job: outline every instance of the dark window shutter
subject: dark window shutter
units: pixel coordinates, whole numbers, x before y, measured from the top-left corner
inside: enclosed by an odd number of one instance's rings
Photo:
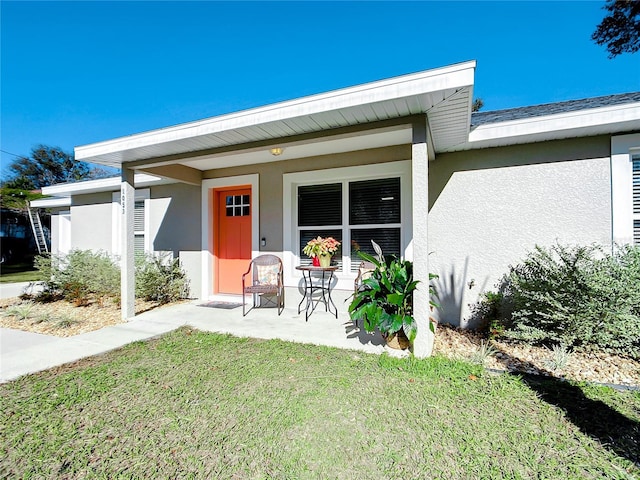
[[[357,253],[359,250],[375,256],[375,252],[372,245],[371,240],[375,241],[382,249],[384,255],[395,255],[399,258],[401,257],[400,250],[400,228],[369,228],[365,229],[351,229],[351,247],[352,271],[356,271],[361,260]]]
[[[349,221],[351,225],[379,224],[400,223],[400,178],[385,178],[372,180],[352,182],[349,185],[349,194],[350,204]]]
[[[342,225],[342,183],[331,184],[303,186],[298,187],[298,226]]]

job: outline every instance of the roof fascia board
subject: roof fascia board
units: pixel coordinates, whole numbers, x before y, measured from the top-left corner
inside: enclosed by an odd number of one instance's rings
[[[30,206],[36,208],[43,208],[66,207],[71,206],[71,197],[66,197],[50,198],[46,198],[34,200],[30,201]]]
[[[76,195],[86,193],[94,193],[108,191],[115,191],[119,189],[121,184],[121,177],[110,177],[108,178],[76,182],[72,183],[66,183],[43,187],[41,192],[45,195],[60,197],[65,197],[71,195]],[[163,181],[164,180],[156,176],[145,174],[135,174],[134,178],[134,182],[137,187],[149,186]]]
[[[551,134],[558,132],[578,130],[584,128],[609,125],[614,126],[621,123],[637,121],[640,129],[640,102],[637,103],[618,105],[558,114],[483,125],[479,126],[470,132],[468,145],[472,148],[476,144],[514,137],[521,137],[530,135]]]
[[[121,151],[236,129],[277,121],[389,100],[423,94],[441,90],[473,85],[476,61],[464,63],[342,89],[266,106],[156,130],[82,146],[75,147],[75,158],[80,160]]]

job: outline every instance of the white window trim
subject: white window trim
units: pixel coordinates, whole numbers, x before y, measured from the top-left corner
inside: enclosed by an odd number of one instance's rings
[[[323,184],[367,180],[380,178],[399,177],[401,184],[401,220],[400,224],[401,234],[400,242],[403,255],[406,259],[410,257],[410,246],[413,235],[411,206],[412,202],[411,160],[387,163],[292,173],[283,175],[283,261],[285,286],[297,286],[303,275],[294,268],[300,264],[300,257],[296,254],[298,229],[297,222],[297,186],[302,185]],[[336,272],[337,284],[335,288],[342,289],[352,289],[355,273],[351,272],[349,259],[350,251],[343,248],[343,271]],[[348,229],[348,217],[347,204],[343,203],[343,226],[337,228]],[[343,195],[348,195],[348,191],[343,190]],[[398,224],[389,224],[391,228]]]
[[[112,235],[112,253],[119,256],[121,253],[120,233],[121,229],[121,215],[120,204],[121,192],[112,192],[112,220],[113,224]],[[144,201],[145,228],[144,232],[144,247],[145,253],[152,253],[152,244],[149,226],[150,220],[150,189],[136,189],[135,194],[134,203],[137,201]],[[136,235],[141,232],[135,232]]]
[[[252,258],[260,255],[259,246],[260,233],[259,228],[259,174],[251,174],[237,176],[203,180],[201,190],[201,249],[202,259],[201,298],[212,298],[214,281],[214,260],[213,256],[214,248],[213,221],[214,213],[211,209],[213,204],[213,189],[220,188],[247,185],[251,185],[252,227]]]
[[[628,134],[630,135],[612,136],[611,141],[611,173],[612,217],[612,238],[613,244],[633,244],[633,220],[640,217],[633,213],[632,167],[633,155],[640,155],[640,134]]]

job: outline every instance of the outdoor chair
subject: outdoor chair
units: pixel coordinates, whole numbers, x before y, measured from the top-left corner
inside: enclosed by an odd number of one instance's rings
[[[357,275],[354,282],[354,293],[357,293],[362,286],[362,282],[370,277],[372,272],[375,270],[375,265],[370,262],[362,261],[359,266]]]
[[[263,298],[267,305],[270,304],[277,307],[279,316],[284,308],[283,264],[281,259],[274,255],[262,255],[251,260],[247,272],[242,275],[243,307],[243,316],[246,316],[248,312],[257,307],[263,305]],[[246,308],[245,295],[252,295],[252,306],[248,311]]]

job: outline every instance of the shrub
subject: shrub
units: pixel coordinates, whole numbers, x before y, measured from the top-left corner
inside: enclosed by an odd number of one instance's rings
[[[99,298],[119,296],[120,284],[120,273],[119,268],[105,252],[94,252],[87,250],[74,250],[66,255],[41,256],[36,259],[36,267],[39,271],[41,279],[44,283],[46,294],[42,295],[43,299],[59,293],[62,297],[79,305],[86,305],[92,296]]]
[[[513,303],[513,311],[506,325],[505,335],[512,338],[550,345],[560,344],[578,349],[598,348],[640,359],[640,247],[627,246],[619,248],[612,254],[606,254],[600,246],[584,246],[570,247],[557,244],[548,249],[538,247],[527,256],[523,263],[510,269],[505,286],[505,298]]]
[[[136,297],[159,302],[163,304],[179,300],[188,297],[189,293],[188,281],[184,271],[181,267],[178,259],[172,260],[149,256],[138,258],[136,263]]]

